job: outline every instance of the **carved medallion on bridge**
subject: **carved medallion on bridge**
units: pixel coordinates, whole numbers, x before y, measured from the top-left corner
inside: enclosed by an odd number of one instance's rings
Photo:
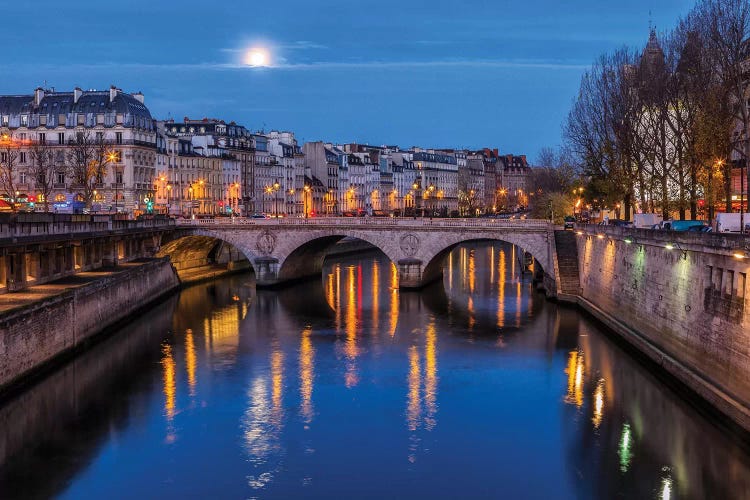
[[[272,253],[275,247],[276,241],[276,237],[268,230],[264,230],[258,238],[256,243],[256,247],[260,253],[264,255],[268,255]]]
[[[418,237],[414,233],[409,233],[402,236],[400,240],[400,247],[401,249],[407,257],[414,257],[418,251],[420,242]]]

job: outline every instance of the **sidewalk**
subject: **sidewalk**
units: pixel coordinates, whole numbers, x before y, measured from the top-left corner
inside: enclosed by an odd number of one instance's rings
[[[18,292],[0,294],[0,313],[4,313],[11,310],[29,305],[37,301],[41,301],[63,293],[68,290],[84,286],[100,279],[114,275],[143,264],[147,260],[139,260],[120,264],[116,267],[108,268],[102,268],[92,271],[88,271],[82,272],[50,282],[44,284],[31,286]]]

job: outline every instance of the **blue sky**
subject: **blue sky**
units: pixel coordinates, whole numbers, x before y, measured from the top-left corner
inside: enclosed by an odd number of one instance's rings
[[[18,1],[3,5],[3,48],[0,60],[0,94],[28,93],[45,82],[59,90],[106,88],[112,83],[130,92],[143,91],[152,114],[157,117],[213,117],[237,121],[254,130],[286,129],[295,131],[300,140],[476,148],[490,146],[535,159],[540,148],[560,144],[560,126],[574,96],[583,70],[602,52],[624,45],[643,46],[648,38],[649,11],[658,30],[668,29],[693,6],[691,0],[570,1],[532,0],[524,2],[499,0],[427,1],[288,0],[284,2],[131,0],[120,3],[84,0],[67,2],[41,0],[34,2]],[[274,67],[253,68],[241,64],[243,51],[254,46],[268,47]]]

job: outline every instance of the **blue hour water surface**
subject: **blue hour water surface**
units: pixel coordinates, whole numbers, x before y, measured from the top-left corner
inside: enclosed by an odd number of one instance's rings
[[[251,275],[236,276],[189,288],[134,319],[130,324],[0,407],[0,498],[323,498],[742,498],[750,495],[747,453],[611,341],[594,323],[574,310],[556,306],[534,290],[529,273],[520,274],[518,249],[501,243],[476,243],[457,247],[446,260],[443,281],[420,292],[398,292],[396,268],[379,252],[327,260],[322,280],[278,291],[255,291]]]

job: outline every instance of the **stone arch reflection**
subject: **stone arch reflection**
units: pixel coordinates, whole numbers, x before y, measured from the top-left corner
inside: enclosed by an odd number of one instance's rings
[[[482,334],[490,332],[517,330],[534,319],[544,300],[541,294],[535,293],[533,269],[522,272],[521,267],[524,252],[514,245],[498,241],[482,240],[457,245],[444,258],[443,279],[439,286],[443,291],[431,286],[428,302],[436,312],[449,310],[457,325],[463,325],[467,331]]]

